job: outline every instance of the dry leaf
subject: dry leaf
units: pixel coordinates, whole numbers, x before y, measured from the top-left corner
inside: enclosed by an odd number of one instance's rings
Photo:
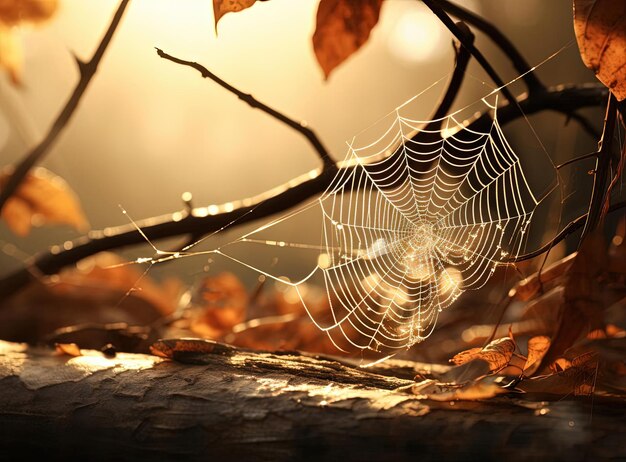
[[[316,28],[313,38],[314,50],[318,61],[326,77],[340,64],[355,52],[368,40],[371,31],[378,21],[382,0],[321,0],[317,12]]]
[[[473,348],[459,353],[453,357],[450,361],[456,365],[461,365],[473,360],[479,359],[488,363],[491,372],[498,371],[506,367],[509,363],[516,347],[515,341],[510,337],[504,337],[493,341],[483,348]]]
[[[79,347],[76,343],[56,343],[55,348],[56,352],[62,355],[68,355],[74,357],[81,356],[82,354]]]
[[[608,259],[607,250],[602,236],[598,234],[591,234],[583,242],[569,272],[569,276],[564,289],[564,299],[559,311],[559,317],[556,330],[549,347],[539,366],[541,370],[559,357],[578,340],[592,330],[603,327],[603,321],[604,301],[602,297],[603,290],[598,281],[601,275],[606,269],[608,265]]]
[[[598,79],[609,88],[618,100],[623,100],[626,96],[626,44],[626,2],[613,0],[574,0],[574,28],[582,59],[585,65],[594,71]]]
[[[22,64],[23,60],[21,43],[12,28],[23,23],[37,23],[49,19],[55,12],[57,8],[57,0],[2,0],[0,3],[0,66],[5,68],[14,84],[19,84],[21,80]]]
[[[543,357],[548,350],[550,343],[550,338],[546,336],[536,336],[528,339],[528,353],[526,363],[523,369],[527,376],[532,375],[537,369]]]
[[[194,334],[213,339],[219,339],[226,333],[230,332],[234,326],[241,323],[245,320],[249,299],[246,289],[238,277],[228,271],[213,277],[204,278],[194,298],[194,304],[196,313],[191,322],[191,329]]]
[[[507,390],[494,382],[493,378],[479,380],[460,385],[453,383],[441,383],[431,379],[427,379],[412,386],[411,390],[413,394],[417,395],[422,399],[427,399],[446,402],[448,401],[463,400],[468,401],[491,398],[500,394],[507,393]]]
[[[233,12],[237,12],[241,11],[250,7],[254,4],[256,0],[213,0],[213,4],[215,27],[217,32],[217,25],[219,21],[226,13]]]
[[[43,224],[53,223],[70,225],[79,231],[83,232],[89,229],[88,223],[80,206],[78,199],[65,180],[42,167],[38,167],[29,172],[14,195],[8,199],[2,211],[2,217],[13,232],[21,236],[27,235],[30,231],[32,226],[39,226]],[[9,177],[9,173],[6,168],[0,175],[0,188],[5,184]]]

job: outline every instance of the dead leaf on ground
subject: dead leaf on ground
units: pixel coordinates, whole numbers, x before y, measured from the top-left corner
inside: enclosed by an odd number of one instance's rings
[[[516,348],[515,341],[510,337],[504,337],[493,341],[483,348],[473,348],[456,354],[450,361],[456,365],[461,365],[477,359],[485,361],[489,364],[489,370],[492,372],[501,370],[508,365]]]
[[[432,379],[427,379],[421,382],[414,384],[411,389],[412,393],[423,399],[427,399],[445,402],[459,400],[469,401],[492,398],[500,394],[508,393],[508,391],[496,383],[493,378],[483,378],[483,379],[471,382],[461,385],[454,383],[442,383]]]
[[[81,356],[82,354],[79,347],[76,343],[55,343],[55,351],[61,355],[68,355],[74,357]]]
[[[213,4],[215,27],[217,32],[217,25],[220,19],[226,14],[230,12],[237,12],[241,11],[250,7],[254,4],[256,0],[213,0]]]
[[[618,100],[626,99],[626,55],[624,51],[626,47],[626,2],[611,0],[574,0],[574,28],[581,56],[585,65],[594,71],[598,79],[609,88]]]
[[[192,332],[205,338],[220,339],[225,334],[232,331],[233,327],[245,321],[249,299],[247,290],[237,276],[228,272],[224,272],[215,276],[203,278],[192,301],[194,308],[190,325]]]
[[[58,3],[57,0],[4,0],[0,2],[0,66],[4,67],[14,84],[19,84],[21,80],[23,55],[21,43],[13,27],[25,23],[38,23],[49,19],[56,11]]]
[[[28,234],[33,226],[40,226],[46,224],[64,224],[69,225],[81,232],[87,231],[89,226],[76,195],[64,179],[41,167],[37,167],[29,172],[13,196],[8,199],[2,211],[2,217],[10,229],[19,236],[24,236]],[[5,185],[9,177],[9,170],[5,169],[0,175],[0,189]]]
[[[532,375],[536,371],[540,364],[543,357],[548,350],[550,343],[550,338],[542,335],[533,337],[528,340],[528,351],[526,363],[524,367],[524,373],[528,376]]]
[[[326,78],[340,64],[359,49],[368,39],[372,30],[378,21],[383,0],[321,0],[317,11],[316,28],[313,38],[313,45],[316,56]]]

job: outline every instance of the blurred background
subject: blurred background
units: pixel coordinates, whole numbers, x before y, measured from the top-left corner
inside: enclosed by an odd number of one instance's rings
[[[454,56],[450,35],[419,1],[409,0],[385,0],[379,21],[366,45],[324,80],[313,53],[311,42],[318,0],[273,0],[221,18],[216,36],[210,0],[133,0],[76,114],[42,165],[66,179],[78,196],[93,229],[128,223],[117,204],[121,204],[137,220],[182,209],[181,193],[192,192],[194,206],[223,203],[257,194],[319,166],[318,158],[302,137],[259,111],[254,110],[212,82],[201,79],[197,72],[158,58],[155,46],[179,58],[200,62],[228,82],[291,117],[309,122],[337,161],[346,156],[346,141],[453,69]],[[44,135],[76,83],[79,75],[71,54],[88,60],[100,40],[118,3],[113,0],[61,0],[58,13],[47,23],[17,30],[25,51],[23,86],[14,87],[6,76],[0,76],[0,164],[4,166],[20,159]],[[565,50],[537,71],[547,85],[595,81],[593,74],[582,65],[574,39],[571,1],[470,0],[457,2],[496,24],[521,50],[531,64],[537,64],[565,46]],[[528,118],[555,163],[593,151],[597,143],[562,115],[546,113]],[[0,222],[0,242],[13,244],[20,250],[12,255],[0,254],[1,274],[21,266],[24,258],[50,246],[77,237],[76,231],[63,227],[36,228],[27,238],[17,238]],[[563,221],[585,212],[592,162],[576,164],[575,169],[564,170],[564,193],[570,197]],[[457,107],[476,100],[490,91],[489,82],[473,60],[469,66],[467,91],[462,90]],[[170,272],[189,282],[207,268],[202,256],[151,270],[152,276]],[[517,76],[505,57],[478,32],[477,45],[507,81]],[[537,141],[528,137],[528,125],[523,132],[510,131],[510,142],[519,153]],[[430,93],[422,98],[425,114],[433,109],[439,95]],[[126,250],[126,259],[152,255],[147,247]],[[590,110],[586,112],[597,127],[601,126],[602,110]],[[217,239],[232,240],[233,234],[225,233]],[[548,231],[557,224],[546,221]],[[227,262],[214,270],[228,269]],[[239,236],[244,230],[230,231]]]

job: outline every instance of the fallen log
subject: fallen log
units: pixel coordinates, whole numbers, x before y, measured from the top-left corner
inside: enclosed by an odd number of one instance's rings
[[[0,459],[38,457],[45,459],[124,460],[339,460],[408,461],[449,460],[601,460],[625,457],[624,407],[587,398],[546,403],[532,403],[506,397],[480,402],[439,402],[422,400],[408,392],[414,373],[429,374],[427,366],[402,361],[371,369],[357,368],[331,360],[290,353],[281,354],[246,351],[229,347],[193,359],[200,364],[184,364],[149,355],[121,353],[111,359],[96,351],[83,351],[83,355],[74,357],[0,340]]]

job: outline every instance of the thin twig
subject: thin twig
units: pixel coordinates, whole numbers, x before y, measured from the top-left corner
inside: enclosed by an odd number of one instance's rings
[[[236,88],[220,78],[203,66],[195,62],[183,60],[170,55],[158,48],[156,48],[158,55],[162,58],[181,65],[190,67],[200,72],[203,78],[208,78],[235,95],[250,106],[259,109],[269,115],[297,131],[305,137],[313,147],[317,154],[323,162],[325,168],[335,165],[327,150],[321,142],[313,130],[307,127],[305,123],[294,120],[288,117],[276,110],[259,101],[250,94],[245,93]]]
[[[426,126],[425,130],[438,130],[442,124],[442,118],[447,115],[451,107],[459,92],[464,79],[471,55],[468,49],[460,45],[453,44],[455,51],[455,67],[447,88],[445,93],[436,110],[430,119],[433,121]],[[463,23],[459,21],[458,27],[465,35],[467,40],[472,44],[475,37],[468,27]]]
[[[584,226],[588,218],[588,214],[584,214],[572,221],[559,232],[552,240],[541,247],[533,251],[508,260],[509,263],[520,262],[520,261],[529,260],[538,256],[549,250],[566,237],[572,234]],[[626,200],[612,204],[608,209],[608,213],[624,208],[626,208]]]
[[[38,163],[47,154],[66,126],[77,108],[85,91],[96,72],[99,64],[120,22],[130,0],[122,0],[119,5],[113,18],[106,32],[92,58],[87,63],[75,57],[80,73],[80,79],[63,109],[59,114],[44,139],[25,156],[15,168],[4,187],[0,192],[0,212],[6,202],[15,192],[32,167]]]
[[[432,11],[449,30],[473,56],[497,86],[502,93],[511,105],[515,105],[516,99],[510,92],[501,78],[484,56],[475,46],[472,42],[468,41],[467,38],[459,28],[438,3],[433,0],[422,0],[425,5]]]
[[[546,90],[544,86],[534,72],[529,72],[531,67],[524,57],[509,39],[496,27],[485,19],[462,7],[447,0],[436,0],[441,8],[451,15],[475,27],[489,37],[498,48],[508,57],[518,74],[523,76],[522,79],[526,84],[530,93]]]
[[[154,241],[175,236],[200,233],[206,234],[216,232],[226,226],[237,226],[283,212],[323,192],[330,186],[337,171],[346,171],[333,168],[322,172],[318,177],[301,181],[295,186],[289,186],[293,181],[285,184],[280,193],[267,194],[241,202],[251,205],[236,207],[233,211],[209,215],[202,213],[191,213],[180,219],[175,220],[172,214],[147,219],[137,223],[149,239]],[[99,252],[145,243],[145,239],[132,224],[99,231],[95,231],[65,246],[66,250],[58,246],[33,258],[27,267],[17,270],[0,280],[0,299],[14,293],[34,278],[34,274],[55,274],[62,268]],[[548,90],[531,98],[523,96],[513,106],[505,105],[499,109],[498,120],[503,125],[518,119],[521,115],[518,104],[526,115],[544,110],[559,107],[575,110],[583,107],[598,106],[604,102],[608,91],[602,84],[575,87],[561,87]],[[489,111],[469,121],[467,128],[471,130],[482,124],[491,117]],[[423,132],[419,132],[412,138],[418,141]],[[206,212],[206,208],[196,210]]]
[[[594,179],[592,192],[587,217],[583,231],[581,235],[581,242],[592,231],[596,228],[602,217],[602,212],[605,202],[607,181],[610,173],[610,153],[613,142],[613,134],[615,129],[617,114],[617,101],[613,94],[610,92],[606,111],[603,132],[598,144],[598,155],[596,159],[596,166],[594,172]]]

